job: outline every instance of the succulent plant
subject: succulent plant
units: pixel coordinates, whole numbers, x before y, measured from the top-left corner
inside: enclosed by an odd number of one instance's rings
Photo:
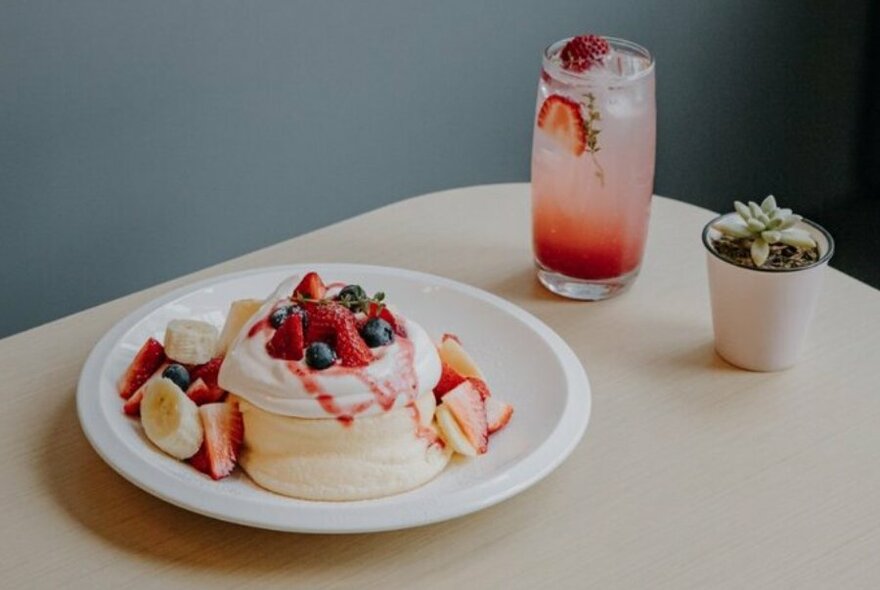
[[[817,244],[808,232],[795,226],[803,218],[793,213],[791,209],[779,208],[773,195],[769,195],[760,204],[750,201],[747,205],[739,201],[733,202],[738,216],[727,216],[711,226],[723,234],[735,239],[751,241],[750,254],[755,266],[760,267],[765,263],[770,253],[771,244],[780,243],[803,249],[815,248]]]

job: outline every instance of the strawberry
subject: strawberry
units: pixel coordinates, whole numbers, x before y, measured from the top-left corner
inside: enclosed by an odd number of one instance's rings
[[[359,334],[354,316],[349,314],[348,318],[336,327],[336,352],[339,357],[342,366],[351,367],[358,367],[367,366],[372,360],[372,353],[370,349]]]
[[[218,375],[225,356],[221,355],[212,359],[206,363],[193,367],[190,371],[190,377],[192,381],[201,379],[209,386],[214,386],[218,384]]]
[[[124,413],[129,416],[136,417],[140,415],[140,404],[145,392],[145,386],[141,386],[125,403],[123,407]]]
[[[186,390],[186,394],[196,405],[200,406],[205,404],[218,402],[222,400],[226,392],[218,386],[211,386],[206,383],[203,378],[198,378],[190,384],[189,388]]]
[[[504,427],[509,421],[513,412],[513,406],[501,401],[496,398],[486,398],[485,403],[488,426],[488,433],[491,435]]]
[[[468,377],[467,379],[474,387],[480,395],[484,401],[491,396],[490,390],[486,382],[480,378],[472,377]]]
[[[372,353],[358,332],[358,323],[355,315],[343,306],[336,303],[326,303],[312,306],[309,312],[309,327],[305,342],[309,343],[320,341],[335,345],[336,352],[343,366],[352,367],[360,367],[368,365],[372,360]]]
[[[573,155],[578,156],[585,151],[587,144],[587,135],[584,122],[579,105],[571,99],[558,95],[551,95],[543,103],[537,116],[537,126],[568,148]]]
[[[325,285],[319,275],[315,272],[308,272],[303,278],[293,292],[294,298],[299,295],[308,299],[319,300],[325,296],[327,290]]]
[[[563,67],[569,71],[578,72],[583,72],[588,70],[600,62],[610,51],[610,47],[607,41],[600,36],[591,34],[574,37],[565,45],[560,54]]]
[[[438,404],[445,394],[452,390],[467,379],[460,374],[447,363],[441,360],[441,366],[442,370],[439,382],[436,385],[433,390]]]
[[[149,338],[141,347],[120,379],[117,385],[120,396],[125,399],[129,399],[150,377],[165,361],[166,357],[163,345],[153,338]]]
[[[268,352],[272,357],[286,360],[301,360],[303,357],[304,337],[302,319],[300,315],[290,315],[275,332],[270,341],[265,345]]]
[[[199,451],[188,460],[195,468],[218,480],[230,474],[234,468],[238,459],[243,439],[244,423],[237,402],[226,402],[222,403],[212,403],[200,406],[199,412],[204,430],[204,439]]]
[[[140,415],[140,405],[149,383],[153,380],[162,376],[163,373],[168,364],[167,362],[163,362],[156,370],[126,401],[123,407],[123,412],[129,416],[136,417]]]
[[[394,331],[398,336],[405,337],[407,336],[406,330],[386,305],[381,305],[374,301],[370,301],[368,315],[370,317],[378,317],[388,322]]]
[[[479,393],[470,381],[465,381],[443,397],[443,404],[449,409],[465,436],[479,455],[486,452],[488,445],[488,425],[486,407]]]
[[[318,341],[323,341],[331,344],[335,342],[335,338],[338,326],[344,322],[346,316],[352,316],[351,312],[346,309],[342,306],[334,303],[329,303],[325,304],[315,304],[307,305],[306,309],[309,314],[309,324],[305,339],[306,343],[310,343]]]

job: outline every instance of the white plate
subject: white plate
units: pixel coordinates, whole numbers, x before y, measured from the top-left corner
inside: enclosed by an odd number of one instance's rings
[[[423,525],[460,516],[491,506],[521,492],[553,471],[572,452],[587,428],[591,404],[589,381],[581,363],[564,341],[541,321],[505,300],[475,288],[437,276],[400,269],[348,264],[316,264],[265,268],[213,278],[178,289],[138,309],[116,325],[96,344],[83,369],[77,391],[78,415],[85,434],[99,455],[125,478],[150,493],[180,507],[215,518],[262,528],[302,532],[341,533],[391,530]],[[144,436],[138,421],[126,418],[114,384],[143,342],[150,336],[161,339],[168,320],[181,317],[202,319],[221,326],[231,300],[248,297],[265,298],[284,278],[314,269],[328,280],[362,284],[368,292],[384,290],[389,301],[424,326],[434,338],[445,332],[457,333],[480,365],[496,395],[516,406],[509,426],[491,438],[489,453],[473,460],[456,459],[436,479],[413,491],[375,500],[348,502],[319,502],[291,499],[259,488],[239,470],[218,483],[153,447]]]

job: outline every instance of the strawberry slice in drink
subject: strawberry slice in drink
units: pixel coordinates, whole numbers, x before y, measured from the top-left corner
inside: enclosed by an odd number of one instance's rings
[[[537,127],[552,137],[575,156],[581,155],[587,147],[587,135],[584,121],[579,104],[569,98],[558,95],[551,95],[543,103],[537,116]]]
[[[199,407],[199,412],[204,430],[204,437],[202,445],[196,454],[189,459],[191,465],[216,480],[222,479],[230,474],[237,463],[243,439],[244,428],[242,415],[236,402],[224,402],[207,404]]]

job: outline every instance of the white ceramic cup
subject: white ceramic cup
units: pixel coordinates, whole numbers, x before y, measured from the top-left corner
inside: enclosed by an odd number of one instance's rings
[[[712,220],[703,230],[702,239],[707,251],[708,272],[716,351],[725,360],[738,367],[754,371],[779,371],[793,366],[799,358],[805,337],[815,311],[825,269],[834,251],[834,242],[829,233],[817,224],[804,220],[796,226],[809,232],[817,242],[819,250],[819,260],[810,266],[796,269],[776,270],[749,268],[738,266],[720,257],[714,249],[712,241],[721,235],[712,226],[723,218],[737,214],[729,213]]]

